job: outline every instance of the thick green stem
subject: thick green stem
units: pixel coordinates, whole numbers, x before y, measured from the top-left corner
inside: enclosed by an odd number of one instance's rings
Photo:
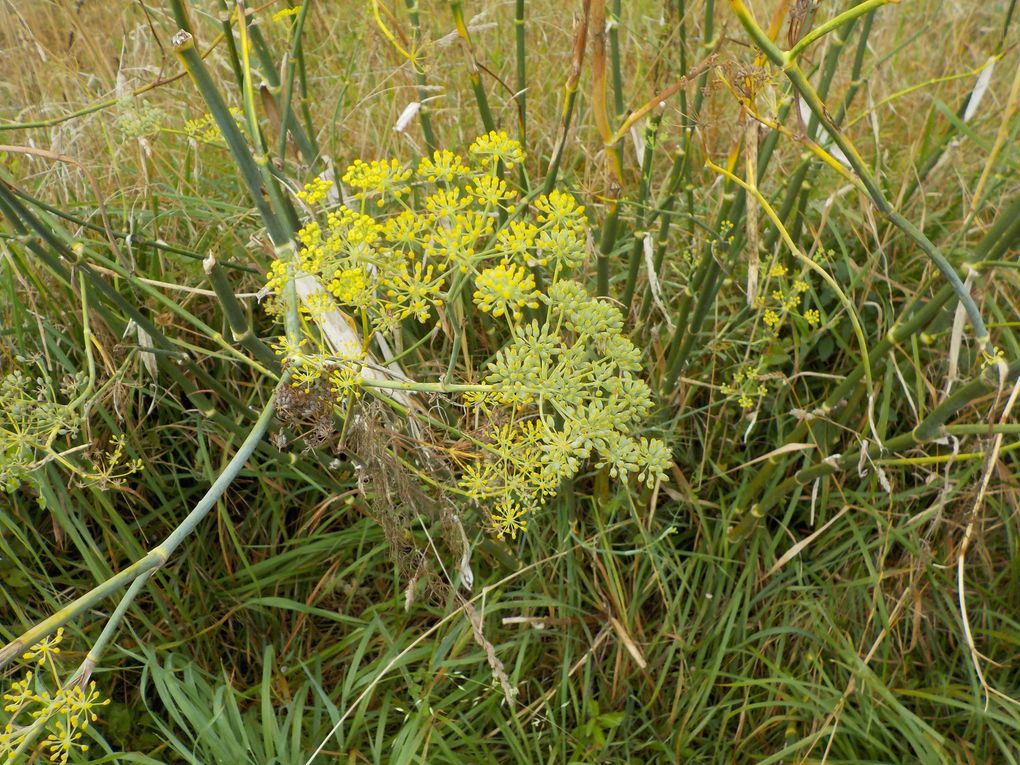
[[[245,34],[250,36],[251,46],[258,56],[268,95],[276,104],[281,116],[281,133],[285,136],[288,130],[293,137],[303,158],[310,167],[317,160],[317,148],[308,136],[289,108],[280,108],[278,104],[282,85],[276,63],[273,59],[267,43],[256,21],[256,16],[251,14],[246,28],[241,33],[243,42]],[[301,12],[295,25],[296,34],[299,38],[309,3],[303,3]],[[242,67],[242,75],[248,72]],[[246,81],[243,75],[239,83]],[[293,50],[289,60],[293,61]],[[246,58],[242,49],[242,59]]]
[[[791,61],[795,61],[805,49],[829,33],[867,13],[871,12],[883,5],[899,2],[899,0],[864,0],[864,1],[815,28],[801,38],[788,52],[788,56]]]
[[[517,101],[519,114],[519,140],[522,146],[527,146],[526,138],[527,132],[526,92],[527,88],[526,43],[525,14],[525,0],[515,0],[515,17],[514,21],[516,50],[516,90],[515,97]]]
[[[363,378],[360,383],[363,387],[386,390],[397,390],[415,392],[453,393],[464,392],[487,392],[495,390],[494,386],[485,384],[458,384],[442,382],[430,383],[385,379]]]
[[[614,0],[609,22],[609,29],[608,33],[610,54],[610,66],[612,75],[615,115],[619,123],[625,116],[625,105],[623,93],[622,65],[619,34],[622,0]]]
[[[183,31],[175,35],[173,43],[176,53],[203,96],[227,143],[252,199],[275,246],[277,257],[286,263],[296,254],[293,236],[297,221],[293,208],[284,197],[270,166],[269,159],[261,145],[254,105],[254,96],[251,84],[247,39],[242,25],[241,47],[244,60],[245,80],[244,84],[246,113],[258,154],[254,156],[223,100],[202,60],[197,54],[192,37]],[[285,332],[294,343],[300,335],[297,301],[293,280],[289,280],[284,288],[285,318]],[[262,195],[263,187],[267,191],[270,202]]]
[[[235,340],[265,366],[274,371],[279,372],[279,362],[272,350],[256,336],[251,318],[235,294],[221,266],[214,259],[206,264],[206,270]]]
[[[226,43],[227,57],[233,71],[234,76],[239,88],[243,78],[243,73],[237,49],[236,42],[233,35],[232,22],[233,14],[231,10],[227,7],[226,0],[220,0],[220,7],[221,17],[220,22],[223,35]],[[183,25],[179,25],[181,28],[193,33],[193,31]]]
[[[229,148],[251,198],[266,226],[273,243],[278,247],[290,244],[290,231],[274,212],[263,192],[262,175],[248,145],[236,124],[204,63],[199,56],[191,35],[183,31],[174,36],[175,52],[201,93]]]
[[[597,259],[597,294],[604,297],[609,295],[609,259],[615,247],[618,229],[619,201],[620,188],[615,184],[610,188],[608,205],[599,244],[599,253]]]
[[[474,94],[484,129],[487,132],[495,130],[495,126],[488,100],[481,78],[481,71],[476,58],[469,30],[464,17],[462,4],[460,0],[451,0],[450,5],[454,20],[456,30],[467,52],[469,81]]]
[[[812,179],[819,165],[812,153],[808,152],[790,178],[780,210],[780,216],[795,241],[799,240],[801,229],[805,222],[803,212],[809,200]],[[818,84],[817,91],[821,99],[826,99],[832,81],[841,59],[841,55],[855,24],[853,19],[841,28],[826,54]],[[859,40],[851,75],[851,84],[846,93],[834,121],[838,125],[842,124],[846,111],[853,99],[860,84],[859,80],[874,14],[873,10],[866,18]],[[779,236],[779,229],[773,228],[767,231],[764,238],[763,251],[771,251]],[[811,113],[806,130],[807,136],[815,136],[818,124],[817,117]]]
[[[155,570],[150,570],[142,574],[135,579],[122,597],[100,634],[88,652],[85,659],[71,677],[69,684],[76,683],[85,684],[98,664],[107,647],[114,636],[127,610],[153,574]]]
[[[171,12],[178,27],[190,34],[194,33],[189,11],[184,0],[168,0]]]

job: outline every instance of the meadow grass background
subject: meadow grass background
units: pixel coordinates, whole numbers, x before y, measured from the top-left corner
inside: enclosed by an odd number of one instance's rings
[[[90,762],[304,763],[323,740],[322,763],[529,763],[1014,763],[1020,760],[1020,596],[1015,419],[1006,416],[996,445],[987,426],[1001,418],[1014,378],[965,402],[945,439],[856,462],[819,481],[790,486],[795,471],[910,431],[954,391],[990,370],[930,261],[839,174],[806,156],[795,105],[759,183],[799,246],[834,277],[855,307],[872,351],[905,319],[923,317],[872,361],[873,383],[856,383],[780,454],[799,426],[862,361],[844,305],[819,278],[810,285],[821,327],[790,318],[777,337],[745,301],[747,239],[759,238],[763,264],[789,257],[763,211],[749,228],[734,188],[705,167],[706,156],[744,176],[745,118],[731,86],[755,78],[755,52],[727,3],[618,3],[619,95],[609,109],[614,126],[711,53],[715,68],[654,111],[660,127],[645,195],[632,134],[624,139],[619,235],[610,254],[612,296],[622,295],[638,231],[658,236],[660,309],[642,256],[631,323],[660,404],[649,431],[668,439],[676,463],[670,481],[653,492],[634,490],[589,473],[537,515],[517,542],[495,542],[465,506],[475,580],[470,609],[447,588],[419,590],[406,608],[407,570],[339,443],[311,451],[263,445],[202,525],[136,599],[94,677],[113,701],[93,728]],[[53,228],[102,248],[110,226],[126,272],[92,264],[114,293],[90,295],[100,383],[79,429],[60,442],[79,469],[103,464],[123,437],[125,459],[140,459],[144,468],[121,479],[73,476],[52,458],[32,467],[35,484],[0,497],[0,630],[5,642],[139,557],[174,528],[224,467],[274,385],[228,353],[185,314],[229,338],[225,315],[201,263],[214,252],[264,339],[279,334],[255,303],[268,261],[250,242],[261,226],[225,147],[192,141],[185,126],[208,109],[171,52],[175,20],[163,3],[0,0],[0,144],[49,151],[43,156],[0,148],[5,187]],[[1016,26],[1013,3],[917,0],[879,8],[856,23],[839,47],[833,34],[814,45],[804,64],[815,80],[832,60],[828,103],[898,209],[945,250],[955,267],[975,263],[972,292],[1006,361],[1019,359],[1017,259],[1020,231]],[[309,110],[320,149],[341,169],[355,158],[417,158],[425,147],[417,120],[397,134],[393,124],[419,92],[412,69],[380,31],[369,3],[312,3],[303,39]],[[0,369],[59,381],[84,367],[81,291],[7,215],[0,217]],[[580,3],[525,3],[528,176],[540,185],[555,147]],[[449,3],[421,2],[420,22],[429,109],[439,145],[462,151],[483,128]],[[515,3],[467,2],[464,8],[495,124],[517,135]],[[596,241],[613,192],[593,109],[588,52],[559,177],[590,209]],[[132,305],[194,362],[174,377],[145,334],[126,326]],[[80,661],[114,606],[106,601],[68,625],[65,656]],[[767,392],[747,411],[724,388],[748,364],[760,365]],[[228,102],[239,106],[237,85],[222,43],[205,59]],[[195,0],[189,5],[201,47],[220,31],[218,3]],[[281,4],[252,5],[271,52],[283,55],[287,25],[270,19]],[[383,3],[385,24],[406,44],[413,32],[404,3]],[[485,641],[492,645],[518,695],[510,708],[486,660]],[[280,171],[299,185],[315,175],[291,145]],[[979,106],[966,114],[981,68],[1000,53]],[[738,539],[729,532],[750,517],[749,499],[774,506]],[[817,7],[814,26],[854,4],[824,2]],[[671,168],[688,135],[688,161],[670,192]],[[962,552],[970,643],[961,614],[958,560]],[[789,84],[777,73],[769,97],[789,104]],[[180,380],[203,392],[212,409],[201,411]],[[781,3],[755,2],[763,25]],[[437,578],[456,561],[430,560]],[[413,541],[436,558],[423,533]]]

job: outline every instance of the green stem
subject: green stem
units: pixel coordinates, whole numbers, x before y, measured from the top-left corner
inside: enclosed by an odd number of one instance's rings
[[[799,240],[804,220],[803,211],[809,201],[811,180],[819,165],[812,154],[807,155],[791,176],[781,208],[780,216],[794,240]],[[840,30],[826,54],[817,90],[821,99],[825,99],[841,58],[841,54],[855,24],[853,19]],[[857,49],[851,76],[851,84],[846,93],[834,121],[837,125],[842,124],[846,111],[853,99],[860,84],[860,74],[874,16],[873,12],[866,17]],[[770,251],[780,236],[777,228],[767,230],[764,239],[763,251]],[[816,133],[818,124],[817,117],[812,113],[806,127],[806,134],[813,137]]]
[[[787,54],[790,61],[795,61],[805,49],[829,33],[867,13],[887,4],[899,2],[899,0],[866,0],[815,28],[805,35],[789,50]]]
[[[420,105],[418,115],[424,140],[430,153],[438,150],[438,145],[432,125],[430,110],[428,103],[427,80],[424,68],[419,61],[421,38],[421,30],[418,0],[405,0],[412,31],[410,52],[411,56],[411,64],[414,71],[417,85],[418,99]]]
[[[291,44],[290,51],[285,60],[280,109],[282,127],[279,139],[279,155],[282,160],[286,155],[286,137],[289,131],[293,136],[306,163],[313,167],[319,156],[319,149],[312,125],[310,113],[307,109],[307,82],[303,52],[303,34],[308,13],[311,2],[303,2],[300,6],[300,10],[291,28]],[[305,124],[303,128],[293,111],[293,98],[295,79],[299,81],[303,117]],[[270,60],[268,69],[264,67],[267,79],[272,87],[272,78],[277,78],[276,69]],[[257,28],[253,28],[253,33],[258,32]]]
[[[227,53],[227,57],[239,88],[243,78],[243,72],[239,58],[235,39],[232,26],[233,12],[227,5],[226,0],[219,0],[221,17],[220,23],[223,35],[226,43]],[[191,29],[179,24],[181,28],[193,33]]]
[[[625,106],[623,94],[622,67],[619,34],[622,0],[614,0],[609,23],[609,46],[615,110],[618,122],[624,118]]]
[[[526,138],[527,132],[526,93],[527,86],[526,61],[525,0],[515,0],[515,16],[516,66],[516,97],[520,116],[519,123],[519,140],[522,146],[527,146]]]
[[[194,31],[189,12],[186,6],[185,0],[168,0],[173,17],[177,26],[188,33],[193,35]]]
[[[469,30],[464,17],[461,0],[451,0],[450,5],[455,24],[456,31],[464,46],[468,57],[468,71],[470,84],[476,100],[484,130],[488,132],[495,130],[495,125],[482,80]]]
[[[964,423],[962,424],[950,425],[944,426],[943,430],[945,434],[953,436],[984,436],[1000,434],[1007,435],[1020,435],[1020,423],[993,424],[971,423]]]
[[[134,580],[119,602],[100,634],[88,652],[84,660],[70,678],[70,683],[87,683],[94,669],[98,664],[106,649],[116,632],[127,610],[155,571],[150,569]]]
[[[601,234],[597,259],[597,295],[605,297],[609,296],[609,259],[615,247],[618,229],[619,200],[620,188],[614,182],[609,190],[608,207]]]
[[[193,39],[190,34],[182,31],[173,38],[175,52],[201,93],[225,140],[244,181],[250,196],[267,228],[274,245],[281,247],[290,244],[290,232],[285,225],[277,216],[263,194],[262,175],[248,145],[236,124],[204,63],[198,55]]]
[[[257,23],[257,18],[253,13],[249,18],[247,26],[241,30],[242,42],[242,58],[245,62],[245,67],[249,66],[244,49],[244,37],[250,35],[251,45],[259,59],[260,66],[270,98],[277,102],[281,89],[280,74],[263,35]],[[293,137],[305,161],[309,166],[313,165],[317,157],[317,150],[306,135],[301,125],[289,110],[285,111],[281,109],[281,133],[285,134],[289,131]],[[302,3],[302,11],[296,24],[301,24],[309,3]],[[242,72],[250,77],[249,69],[243,67]],[[243,83],[247,79],[243,76],[239,82]],[[299,34],[301,29],[295,25]]]
[[[213,259],[206,268],[211,283],[235,340],[267,368],[278,373],[280,368],[279,361],[269,347],[255,334],[252,320],[235,294],[221,266]]]
[[[418,392],[453,393],[462,392],[487,392],[497,390],[494,386],[486,384],[458,384],[442,382],[430,383],[401,380],[377,379],[362,378],[360,385],[364,387],[376,389]]]
[[[555,186],[572,119],[585,53],[590,15],[590,0],[582,0],[582,15],[578,23],[574,37],[571,69],[564,87],[564,98],[561,113],[558,138],[551,157],[542,191],[549,195]]]
[[[195,49],[193,38],[185,32],[180,32],[173,38],[175,52],[203,96],[223,135],[255,205],[274,245],[277,257],[284,262],[291,261],[296,251],[292,236],[298,222],[293,208],[284,197],[274,176],[258,130],[248,56],[248,46],[245,28],[241,25],[241,48],[244,60],[244,73],[245,107],[250,129],[258,154],[254,156],[217,89],[207,68]],[[301,334],[295,287],[292,279],[285,284],[283,297],[286,308],[284,318],[286,334],[291,341],[296,343]],[[262,194],[263,184],[271,201],[269,203]]]

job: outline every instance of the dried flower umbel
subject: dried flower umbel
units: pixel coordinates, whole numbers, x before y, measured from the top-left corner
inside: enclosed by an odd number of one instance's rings
[[[303,338],[281,341],[277,348],[292,376],[292,385],[310,392],[325,381],[338,406],[346,407],[367,388],[460,394],[462,432],[470,430],[476,453],[467,459],[460,449],[455,458],[461,469],[456,491],[485,509],[496,535],[518,536],[535,510],[587,465],[607,469],[611,476],[652,484],[664,478],[672,457],[663,441],[639,434],[652,405],[651,391],[641,376],[641,354],[625,335],[622,313],[613,303],[590,296],[582,280],[589,224],[584,207],[570,194],[556,189],[527,201],[506,179],[507,170],[525,161],[522,146],[502,132],[491,132],[472,143],[466,159],[448,150],[436,151],[413,168],[394,160],[355,161],[342,176],[348,204],[322,209],[333,182],[316,177],[298,195],[315,213],[297,235],[301,246],[295,258],[275,261],[268,276],[269,311],[278,313],[287,280],[313,280],[322,288],[302,299]],[[440,329],[454,340],[443,382],[434,382],[435,363],[415,369],[412,355],[403,361],[410,379],[361,373],[370,362],[373,339],[399,349],[414,326]],[[361,334],[362,347],[330,348],[316,328],[339,310]]]

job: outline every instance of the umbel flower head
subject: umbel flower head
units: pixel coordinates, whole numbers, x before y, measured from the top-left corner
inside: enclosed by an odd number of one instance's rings
[[[520,143],[509,137],[506,131],[491,131],[487,134],[479,137],[471,145],[469,152],[484,169],[493,169],[500,164],[508,170],[524,162],[524,154]]]
[[[510,315],[516,320],[520,320],[523,308],[538,309],[538,298],[540,294],[535,288],[536,283],[533,275],[522,266],[504,262],[492,268],[486,269],[479,274],[476,280],[477,289],[474,295],[474,301],[481,311],[491,314],[495,317]]]
[[[314,178],[299,195],[313,213],[297,234],[297,255],[274,262],[267,278],[268,310],[283,313],[285,287],[290,281],[318,287],[301,291],[302,337],[282,340],[277,347],[296,387],[305,395],[331,396],[331,403],[342,415],[375,385],[377,396],[394,387],[395,366],[372,361],[401,347],[398,381],[402,391],[435,390],[437,373],[463,382],[462,423],[451,423],[452,433],[472,431],[473,455],[451,445],[448,450],[460,471],[458,491],[483,509],[495,534],[513,539],[527,530],[529,517],[569,479],[591,466],[618,478],[652,484],[665,478],[672,459],[666,444],[641,432],[652,405],[651,392],[641,376],[641,353],[624,334],[624,318],[616,305],[588,293],[584,270],[591,246],[587,211],[573,194],[559,188],[530,198],[512,183],[507,171],[525,162],[523,146],[501,130],[476,138],[464,156],[441,148],[412,166],[394,159],[355,160],[344,172],[336,195],[330,178]],[[339,316],[361,339],[342,353],[328,340]],[[382,382],[367,373],[381,368]]]
[[[24,651],[22,658],[33,667],[7,685],[2,695],[3,726],[0,730],[0,763],[27,762],[37,736],[42,737],[41,748],[52,763],[67,763],[73,754],[88,752],[89,745],[81,742],[83,732],[98,719],[101,709],[111,701],[103,698],[94,681],[62,682],[58,663],[64,632],[62,628]]]

